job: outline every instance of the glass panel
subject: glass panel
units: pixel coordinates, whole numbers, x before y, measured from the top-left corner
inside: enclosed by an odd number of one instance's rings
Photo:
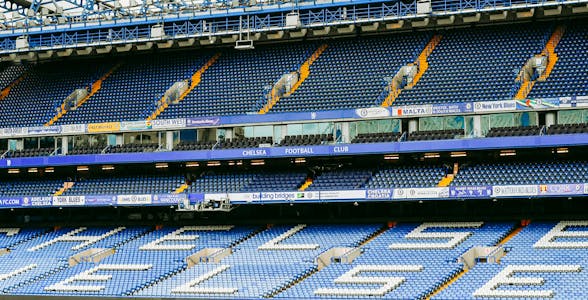
[[[480,132],[482,136],[485,136],[488,132],[490,128],[490,122],[491,116],[489,115],[484,115],[480,116],[481,121],[480,122]]]
[[[55,138],[53,137],[40,137],[39,140],[40,144],[40,148],[54,148],[55,146]],[[57,146],[60,147],[60,146],[61,145]]]
[[[36,137],[32,137],[34,138],[24,138],[23,145],[23,149],[38,149],[38,138]]]
[[[157,132],[148,132],[146,133],[142,133],[141,141],[143,144],[158,143],[158,137]]]
[[[359,122],[350,122],[349,125],[349,139],[350,141],[354,139],[357,135],[357,123]]]
[[[302,128],[303,134],[308,134],[306,135],[313,134],[318,134],[318,124],[316,123],[304,123],[303,125],[302,123]]]
[[[464,121],[465,135],[468,137],[470,137],[474,135],[474,117],[472,116],[466,116],[465,118],[464,116]]]
[[[502,114],[494,114],[490,115],[490,128],[499,127],[509,127],[514,126],[514,122],[513,120],[514,114],[510,113],[504,113]]]
[[[425,117],[419,119],[419,131],[429,131],[440,130],[444,129],[444,117]]]
[[[302,125],[303,124],[288,124],[287,127],[287,135],[301,135],[303,134]]]
[[[558,124],[573,124],[582,123],[583,115],[582,117],[583,111],[573,110],[561,110],[563,111],[558,111]],[[583,114],[586,115],[586,113]]]
[[[254,127],[250,126],[246,126],[248,127],[244,127],[244,137],[248,138],[250,137],[254,137]]]
[[[273,126],[272,125],[269,125],[265,126],[258,126],[254,127],[253,133],[253,137],[267,137],[272,136],[273,128]],[[248,137],[246,133],[244,137]]]
[[[445,117],[445,125],[443,129],[463,129],[464,127],[464,117],[462,116],[449,116]]]

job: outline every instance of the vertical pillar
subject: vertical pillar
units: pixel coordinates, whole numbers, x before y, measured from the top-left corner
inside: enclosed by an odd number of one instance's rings
[[[481,117],[480,115],[477,115],[473,116],[473,133],[475,137],[481,137],[482,135]]]
[[[556,124],[556,113],[554,112],[547,112],[545,115],[545,123],[546,127],[548,127],[552,125]]]
[[[68,145],[69,147],[68,141],[69,137],[67,136],[63,136],[61,140],[61,152],[64,156],[65,155],[68,153]]]
[[[170,150],[174,149],[173,148],[173,131],[165,131],[166,139],[165,149]]]
[[[418,120],[414,119],[412,119],[408,121],[408,132],[411,133],[417,131],[418,131]]]

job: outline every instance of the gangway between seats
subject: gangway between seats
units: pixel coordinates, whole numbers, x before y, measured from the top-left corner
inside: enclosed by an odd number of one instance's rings
[[[220,51],[214,55],[200,68],[188,79],[174,83],[174,85],[168,89],[164,95],[157,101],[155,110],[145,120],[150,121],[155,119],[168,108],[170,104],[176,104],[180,102],[199,85],[202,79],[202,75],[218,60],[221,55]]]
[[[295,74],[290,73],[284,74],[280,80],[273,86],[267,98],[267,101],[259,111],[258,114],[264,114],[270,111],[273,106],[279,101],[281,97],[288,97],[294,93],[310,75],[310,67],[321,55],[327,48],[328,44],[322,44],[299,68]],[[289,81],[293,81],[291,77],[295,78],[297,80],[292,84],[284,84],[290,79]],[[286,86],[290,88],[284,90]]]
[[[519,72],[515,80],[515,84],[520,85],[514,97],[514,98],[518,100],[526,99],[537,81],[545,81],[551,73],[558,59],[557,53],[554,52],[565,31],[565,27],[562,25],[558,25],[555,29],[550,37],[541,53],[530,58]]]
[[[99,79],[92,83],[89,89],[77,89],[68,96],[59,107],[56,108],[56,115],[51,118],[44,126],[50,126],[54,124],[70,110],[74,110],[81,106],[101,89],[103,81],[105,80],[117,70],[123,64],[120,62],[116,64],[102,76]]]
[[[386,107],[390,107],[404,89],[411,89],[416,85],[428,68],[428,58],[439,43],[441,42],[442,36],[437,34],[432,37],[414,62],[402,67],[395,75],[378,98],[378,102],[381,102],[381,106]]]

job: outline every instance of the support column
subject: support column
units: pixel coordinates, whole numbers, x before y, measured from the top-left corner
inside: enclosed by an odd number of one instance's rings
[[[68,153],[68,143],[69,137],[67,136],[63,136],[61,140],[61,152],[64,156],[65,155]]]
[[[481,121],[481,117],[480,115],[476,115],[474,116],[473,117],[473,133],[475,137],[481,137],[482,135]]]
[[[173,148],[173,131],[167,131],[166,133],[165,131],[166,139],[166,143],[165,147],[166,149],[171,151]]]
[[[408,121],[408,132],[411,133],[417,131],[418,131],[418,120],[414,119],[412,119]]]
[[[556,124],[556,113],[554,112],[547,112],[545,115],[545,123],[546,127],[548,127],[552,125]]]

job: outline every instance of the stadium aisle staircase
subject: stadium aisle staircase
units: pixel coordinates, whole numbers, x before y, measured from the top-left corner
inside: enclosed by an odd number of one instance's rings
[[[298,81],[294,84],[290,90],[284,94],[284,97],[287,97],[293,94],[308,77],[310,74],[310,67],[321,55],[325,51],[328,46],[327,44],[322,44],[300,67],[298,71],[299,75]],[[277,92],[274,87],[271,91],[270,98],[268,102],[259,112],[259,114],[265,114],[278,102],[280,98],[277,94]]]
[[[305,182],[299,189],[299,191],[305,191],[311,184],[312,186],[313,180],[312,178],[307,178]]]
[[[451,183],[455,177],[459,170],[459,165],[456,163],[455,163],[452,171],[450,174],[446,174],[440,181],[439,180],[438,187],[448,187]]]
[[[23,80],[27,74],[26,71],[23,74],[13,81],[7,86],[0,91],[0,101],[4,99],[9,95],[10,91],[12,88]]]
[[[89,99],[101,89],[103,81],[105,80],[123,64],[121,63],[117,63],[101,77],[99,79],[92,83],[91,88],[87,96],[86,96],[74,107],[70,109],[75,109],[81,106]],[[51,126],[56,122],[68,112],[65,108],[65,102],[57,109],[57,114],[46,123],[45,126]]]
[[[517,81],[521,81],[521,85],[514,98],[518,100],[526,99],[533,87],[537,81],[544,81],[548,78],[552,71],[558,59],[558,57],[555,52],[555,48],[561,39],[565,31],[565,27],[561,25],[556,27],[541,53],[543,55],[547,55],[547,66],[544,72],[535,80],[531,80],[521,79],[521,75],[517,76]]]
[[[218,59],[222,53],[217,53],[209,59],[206,63],[191,76],[190,85],[188,89],[178,98],[178,102],[182,101],[189,93],[193,91],[196,86],[201,82],[202,76]],[[162,96],[162,98],[158,101],[157,105],[157,109],[147,118],[147,122],[155,119],[169,106],[169,103],[165,97],[166,96]]]
[[[71,181],[69,182],[65,182],[63,183],[63,187],[56,191],[53,195],[54,196],[60,196],[66,191],[70,189],[76,183]]]
[[[186,183],[184,183],[178,187],[174,192],[174,194],[180,194],[184,192],[188,187],[189,189],[189,185]]]
[[[418,70],[412,82],[408,84],[406,88],[411,88],[415,86],[426,71],[429,65],[427,60],[435,48],[440,42],[443,36],[440,35],[434,35],[427,44],[414,63],[418,66]],[[390,91],[388,95],[382,103],[382,107],[388,107],[392,105],[395,100],[400,94],[402,92],[402,88],[393,87],[391,83],[390,87],[389,85]]]

